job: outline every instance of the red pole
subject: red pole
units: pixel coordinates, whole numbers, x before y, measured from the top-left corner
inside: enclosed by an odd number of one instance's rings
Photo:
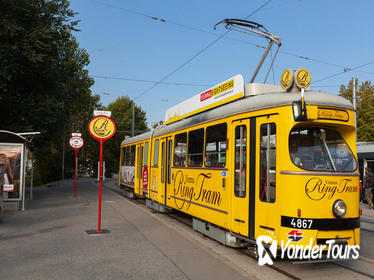
[[[75,149],[75,179],[74,192],[74,196],[76,199],[76,193],[77,177],[77,149]]]
[[[99,174],[99,198],[98,215],[98,228],[97,232],[100,233],[101,233],[101,209],[102,191],[102,179],[103,175],[102,172],[103,172],[102,168],[102,164],[103,158],[102,160],[103,152],[103,142],[104,141],[100,140],[100,157]]]

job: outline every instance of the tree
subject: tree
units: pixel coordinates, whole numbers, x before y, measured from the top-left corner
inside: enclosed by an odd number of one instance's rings
[[[132,106],[136,104],[128,97],[118,97],[114,102],[111,103],[104,109],[113,112],[111,117],[115,122],[117,131],[115,135],[109,140],[104,144],[104,159],[106,163],[106,167],[107,173],[118,173],[120,160],[120,147],[121,143],[125,138],[125,136],[131,136],[132,122]],[[135,106],[135,135],[143,133],[149,130],[146,124],[146,113],[142,110],[140,106]]]
[[[86,51],[80,48],[72,32],[77,31],[76,26],[78,22],[73,20],[74,12],[70,9],[68,0],[13,0],[0,2],[0,116],[2,121],[1,129],[19,132],[37,131],[41,132],[41,137],[35,142],[37,165],[38,169],[35,175],[40,178],[40,183],[59,179],[62,141],[72,132],[71,121],[74,127],[79,127],[82,131],[87,122],[83,125],[84,121],[94,108],[100,107],[98,96],[92,96],[90,89],[94,81],[88,76],[88,72],[85,68],[89,62],[89,57]]]
[[[374,129],[373,125],[374,119],[374,85],[369,81],[362,82],[359,86],[358,80],[356,78],[356,96],[357,118],[357,133],[358,141],[374,141]],[[353,77],[349,82],[347,86],[343,85],[340,88],[339,95],[344,97],[352,102],[353,100],[352,96],[353,94]]]

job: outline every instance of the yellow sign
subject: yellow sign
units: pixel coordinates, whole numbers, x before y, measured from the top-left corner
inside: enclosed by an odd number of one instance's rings
[[[349,115],[347,111],[343,110],[334,109],[326,108],[320,108],[319,106],[318,111],[318,119],[333,120],[343,121],[347,122],[349,119]]]
[[[97,116],[92,119],[89,124],[88,128],[90,133],[95,139],[100,140],[106,140],[110,138],[115,134],[116,128],[114,121],[110,118],[106,116]]]
[[[308,88],[311,82],[311,76],[308,70],[303,68],[297,70],[295,76],[296,83],[299,88]]]
[[[244,97],[244,83],[242,75],[237,75],[205,91],[193,96],[190,98],[168,109],[165,114],[165,124],[169,124],[177,121],[200,113],[222,105],[238,99]]]
[[[287,69],[283,71],[281,78],[281,86],[284,90],[288,90],[292,87],[294,80],[294,73],[289,69]]]

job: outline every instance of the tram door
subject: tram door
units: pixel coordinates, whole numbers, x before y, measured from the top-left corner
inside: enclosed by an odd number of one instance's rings
[[[256,226],[257,234],[275,234],[276,227],[279,222],[279,217],[276,182],[276,176],[277,166],[276,168],[277,154],[276,149],[277,147],[278,115],[269,115],[271,116],[260,117],[256,118],[256,174],[255,179],[256,197],[255,201],[256,221]]]
[[[234,121],[232,127],[232,133],[234,141],[232,141],[230,149],[235,152],[233,158],[234,168],[233,195],[231,195],[232,199],[232,231],[248,237],[249,221],[249,167],[249,134],[250,128],[249,119],[246,120]]]
[[[162,188],[160,191],[161,201],[164,205],[167,205],[167,191],[171,188],[172,180],[172,171],[171,167],[172,163],[172,158],[173,142],[171,137],[166,137],[161,140],[161,166],[160,170],[161,174],[160,173]]]
[[[134,192],[138,195],[142,195],[143,182],[142,182],[143,170],[143,166],[144,148],[144,144],[138,144],[136,147],[136,165],[135,184]]]

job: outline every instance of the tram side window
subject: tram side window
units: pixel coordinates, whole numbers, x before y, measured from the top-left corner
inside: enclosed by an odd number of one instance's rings
[[[171,184],[171,171],[172,155],[172,151],[173,145],[172,140],[169,140],[168,143],[168,155],[167,164],[168,172],[167,170],[168,178],[168,184]]]
[[[143,165],[142,166],[143,155],[144,149],[141,145],[140,149],[138,146],[137,151],[137,167],[138,171],[137,172],[138,174],[138,178],[141,179],[143,175],[142,173]]]
[[[128,165],[132,166],[135,166],[135,145],[132,145],[130,148],[130,164]]]
[[[145,143],[144,154],[144,160],[143,164],[144,166],[148,166],[148,147],[149,143],[147,142]]]
[[[227,127],[227,123],[207,127],[206,132],[205,160],[205,167],[224,167],[226,162],[226,147]]]
[[[189,132],[188,139],[188,166],[193,167],[201,167],[203,163],[203,159],[204,139],[204,129],[202,128]]]
[[[260,200],[266,202],[275,202],[276,196],[276,127],[275,123],[270,123],[261,125],[260,130],[260,183],[259,190]]]
[[[181,166],[185,166],[186,162],[186,155],[187,137],[187,133],[182,133],[175,136],[175,140],[174,157],[174,167]]]
[[[247,155],[246,157],[247,151],[247,129],[245,125],[235,127],[235,177],[234,190],[235,196],[240,197],[246,197],[246,167]]]
[[[156,168],[158,166],[158,162],[159,150],[159,140],[157,140],[159,139],[155,140],[154,147],[154,153],[153,164]]]
[[[125,166],[126,160],[126,153],[127,147],[122,147],[121,150],[121,166]]]
[[[122,165],[129,166],[130,164],[130,146],[128,146],[123,149],[125,149],[124,154],[124,164]]]
[[[161,156],[161,183],[164,183],[165,179],[164,180],[165,176],[165,168],[164,170],[165,166],[165,142],[162,142],[162,146],[161,151],[162,149]]]

